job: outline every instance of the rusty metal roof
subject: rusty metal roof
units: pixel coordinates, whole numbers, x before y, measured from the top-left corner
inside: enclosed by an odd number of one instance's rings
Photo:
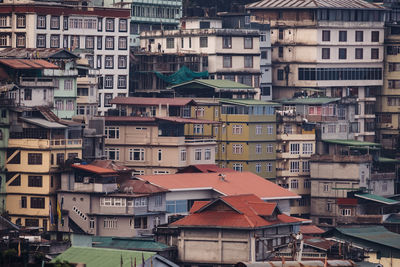
[[[0,51],[0,57],[3,58],[9,58],[32,59],[37,59],[58,58],[63,58],[67,57],[72,58],[79,58],[76,55],[62,48],[7,48],[5,49]]]
[[[99,167],[98,166],[87,164],[89,165],[76,164],[72,164],[71,167],[77,169],[83,170],[89,172],[102,175],[109,174],[117,174],[117,172],[111,169]]]
[[[14,69],[57,69],[60,68],[56,65],[41,59],[0,59],[0,63]]]
[[[307,0],[264,0],[256,2],[246,5],[246,9],[300,9],[298,8],[309,9],[327,8],[338,9],[376,9],[383,10],[384,7],[371,3],[361,0]]]
[[[161,105],[178,106],[195,105],[195,101],[193,99],[187,98],[160,98],[140,97],[117,97],[110,101],[110,104],[132,105],[143,106],[156,106]]]

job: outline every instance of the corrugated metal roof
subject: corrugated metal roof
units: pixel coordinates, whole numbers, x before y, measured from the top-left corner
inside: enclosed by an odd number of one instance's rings
[[[273,102],[262,101],[258,100],[250,99],[221,99],[220,102],[223,103],[241,105],[247,106],[254,105],[273,105],[277,106],[278,105],[280,106],[281,104]]]
[[[113,237],[93,236],[93,247],[109,248],[129,250],[152,251],[157,252],[166,250],[170,247],[162,243],[157,242],[153,240],[141,238]]]
[[[169,117],[157,117],[158,120],[162,120],[166,121],[179,123],[198,124],[218,124],[222,123],[217,121],[203,120],[199,119],[185,118],[171,116]]]
[[[57,122],[53,122],[40,118],[27,118],[21,117],[20,119],[27,122],[44,128],[51,129],[62,129],[69,128],[65,125],[61,124]]]
[[[104,168],[89,164],[87,165],[79,164],[72,164],[71,167],[77,169],[83,170],[85,171],[94,173],[99,174],[117,174],[117,172],[111,169]]]
[[[361,147],[365,147],[369,146],[373,147],[376,146],[380,146],[380,144],[371,142],[367,142],[355,140],[350,140],[332,139],[326,139],[328,140],[323,140],[323,142],[334,144],[344,145]]]
[[[168,87],[170,89],[176,88],[177,87],[181,87],[189,84],[196,83],[214,88],[219,89],[246,89],[251,90],[249,89],[254,89],[253,87],[243,84],[239,83],[229,80],[222,80],[216,79],[218,80],[210,79],[196,79],[194,80],[182,83]]]
[[[322,267],[324,266],[324,262],[320,260],[315,260],[313,261],[285,261],[284,265],[281,261],[255,262],[241,262],[235,265],[235,266],[240,267],[244,266],[247,267]],[[337,267],[347,267],[356,266],[356,264],[349,260],[327,260],[327,266],[330,267],[336,266]]]
[[[284,104],[291,104],[296,105],[294,104],[313,105],[320,105],[327,104],[338,101],[341,99],[339,98],[321,97],[317,97],[313,98],[314,97],[310,97],[308,98],[295,98],[289,99],[275,100],[278,102]]]
[[[195,100],[188,98],[159,98],[139,97],[117,97],[110,101],[111,105],[112,104],[131,105],[154,106],[162,105],[177,106],[185,106],[191,104],[195,104]]]
[[[355,196],[361,198],[372,201],[382,203],[382,204],[391,205],[400,204],[400,201],[398,201],[390,199],[380,196],[372,194],[366,194],[368,193],[363,194],[359,193],[361,194],[355,194]]]
[[[322,229],[314,225],[302,225],[301,227],[300,225],[300,230],[304,235],[311,234],[320,234],[325,233],[325,230]]]
[[[5,49],[0,51],[0,57],[5,58],[13,58],[30,59],[57,58],[60,56],[61,58],[65,58],[66,56],[72,58],[79,58],[76,55],[64,49],[60,48],[7,48]]]
[[[60,68],[58,66],[54,64],[41,59],[0,59],[0,63],[1,63],[11,68],[16,69],[56,69]]]
[[[361,0],[300,0],[263,0],[246,5],[246,9],[297,9],[301,8],[306,9],[328,8],[345,9],[375,9],[382,10],[385,8],[378,5],[368,2]]]

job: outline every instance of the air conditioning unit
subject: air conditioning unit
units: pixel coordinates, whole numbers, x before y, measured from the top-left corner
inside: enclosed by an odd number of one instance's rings
[[[89,184],[90,178],[91,177],[84,177],[83,182],[85,184]]]

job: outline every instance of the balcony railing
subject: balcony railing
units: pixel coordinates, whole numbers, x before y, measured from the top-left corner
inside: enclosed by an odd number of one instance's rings
[[[81,146],[82,144],[82,139],[58,139],[54,140],[49,140],[50,142],[50,146],[52,147],[56,147],[73,146]]]
[[[80,139],[59,139],[55,140],[41,139],[25,139],[27,138],[16,139],[10,138],[9,141],[9,147],[13,147],[32,148],[36,149],[39,148],[41,149],[56,148],[82,147],[82,140]]]

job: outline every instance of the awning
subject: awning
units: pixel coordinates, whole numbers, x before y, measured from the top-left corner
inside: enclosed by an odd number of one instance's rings
[[[380,203],[388,205],[393,205],[400,204],[400,201],[398,201],[390,199],[380,196],[372,194],[354,194],[354,196],[364,199]]]
[[[67,128],[67,126],[56,122],[52,122],[44,119],[38,118],[21,118],[21,120],[44,128],[53,129],[63,129]]]

